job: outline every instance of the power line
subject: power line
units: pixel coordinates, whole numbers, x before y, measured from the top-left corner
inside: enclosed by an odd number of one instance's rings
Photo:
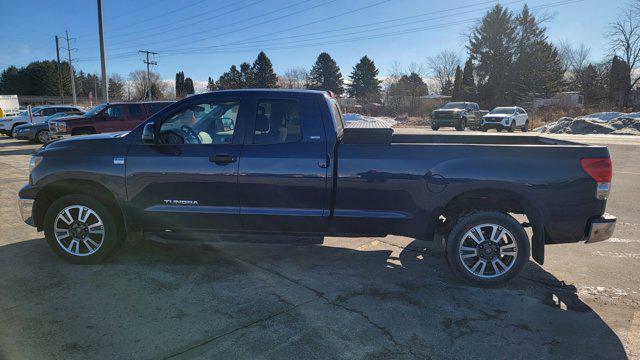
[[[248,25],[238,29],[234,29],[221,33],[211,35],[195,41],[191,39],[190,42],[195,42],[202,41],[241,31],[263,25],[295,15],[318,8],[337,1],[338,0],[327,0],[313,6],[304,8],[281,16]],[[195,32],[176,36],[169,38],[162,39],[161,42],[164,43],[191,37],[195,35],[206,34],[210,34],[211,30],[219,28],[219,25],[214,28],[205,29]],[[261,14],[259,17],[262,17],[267,14]],[[247,22],[241,19],[240,23]],[[385,0],[381,2],[387,2],[391,0]],[[254,16],[252,19],[258,17],[258,16]],[[273,11],[268,14],[275,13]]]
[[[285,40],[313,35],[321,34],[326,35],[327,33],[338,32],[351,29],[367,27],[410,19],[438,13],[449,12],[470,7],[468,6],[462,6],[453,8],[430,12],[387,20],[364,24],[345,27],[337,29],[332,29],[309,33],[293,35],[270,39],[271,40]],[[419,23],[432,21],[450,17],[450,15],[444,15],[410,22],[354,32],[343,34],[339,34],[336,36],[343,36],[351,34],[363,33],[378,30],[404,26]],[[260,43],[270,40],[256,40],[255,36],[249,41],[242,41],[234,42],[218,45],[203,47],[179,49],[177,50],[192,51],[197,51],[216,48],[223,48],[227,46]],[[456,15],[471,13],[491,8],[486,6],[485,8],[475,9],[457,13]],[[259,36],[257,38],[287,31],[292,28],[282,30]],[[297,26],[295,28],[317,23],[321,19],[309,23]],[[473,6],[495,2],[493,1],[486,1],[470,6]],[[527,0],[517,0],[506,4],[516,4]],[[326,38],[326,36],[320,38]]]
[[[205,16],[210,13],[217,12],[238,4],[239,3],[232,3],[232,4],[207,11],[194,16],[184,18],[171,22],[162,24],[152,27],[137,31],[134,31],[127,33],[110,36],[110,39],[124,37],[131,35],[134,35],[138,36],[132,40],[126,40],[114,43],[112,44],[117,45],[137,40],[143,40],[147,38],[140,35],[142,33],[152,31],[158,29],[165,29],[162,31],[156,32],[146,37],[152,37],[184,28],[182,26],[171,28],[167,28],[167,26],[178,24],[178,23],[189,22],[189,26],[193,26],[206,21],[211,21],[211,16],[194,22],[193,19]],[[264,2],[266,0],[258,0],[229,11],[221,13],[218,13],[214,16],[218,17],[222,16],[245,9],[260,2]],[[300,3],[306,2],[306,0],[302,2]],[[262,14],[258,16],[264,16]],[[238,2],[242,3],[243,1]]]
[[[333,39],[337,36],[345,36],[382,30],[386,28],[377,28],[325,37],[323,37],[301,40],[293,44],[289,42],[282,44],[277,43],[270,45],[269,50],[278,50],[299,48],[352,42],[357,41],[375,39],[412,33],[453,26],[477,21],[477,18],[469,18],[467,19],[424,27],[417,27],[389,32],[380,33],[344,39]],[[203,54],[222,53],[233,53],[250,51],[254,51],[256,47],[273,40],[280,40],[298,37],[318,34],[318,32],[260,41],[242,41],[218,45],[198,48],[166,49],[168,56],[172,56],[191,53]],[[430,13],[426,13],[406,17],[359,25],[333,30],[328,30],[322,33],[338,31],[354,28],[358,28],[423,16]],[[584,1],[585,0],[563,0],[532,7],[532,10],[536,10],[558,6],[572,4]],[[429,21],[445,17],[438,17],[424,20],[386,27],[389,28],[408,25],[413,23]],[[132,53],[123,53],[114,55],[115,58],[122,59],[130,58]],[[254,37],[253,39],[287,31],[293,28],[289,28]],[[298,28],[313,23],[328,19],[324,18],[293,27]],[[235,45],[250,44],[260,43],[258,45],[250,47],[231,47]],[[460,8],[455,8],[439,11],[439,12],[456,10]],[[322,42],[308,43],[310,41],[322,40],[328,39]],[[524,0],[517,0],[507,4],[522,2]],[[331,18],[344,15],[344,13],[328,17]],[[259,48],[265,51],[264,45]]]

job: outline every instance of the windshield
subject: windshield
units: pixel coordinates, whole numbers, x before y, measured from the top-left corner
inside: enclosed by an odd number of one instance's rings
[[[511,114],[515,113],[515,108],[507,107],[499,107],[495,108],[489,113],[494,114]]]
[[[453,103],[448,103],[444,106],[441,108],[446,109],[464,109],[466,108],[466,104],[463,102],[455,102]]]
[[[87,111],[84,115],[86,117],[92,117],[96,115],[101,111],[108,105],[106,104],[101,104],[94,107]]]

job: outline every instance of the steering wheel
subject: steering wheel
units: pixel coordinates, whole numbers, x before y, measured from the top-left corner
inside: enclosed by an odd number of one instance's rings
[[[180,129],[184,134],[185,136],[183,137],[184,141],[184,143],[191,144],[201,144],[201,141],[197,134],[192,128],[185,125],[182,125]]]

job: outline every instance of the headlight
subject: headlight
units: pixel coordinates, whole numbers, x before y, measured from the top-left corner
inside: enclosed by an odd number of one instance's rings
[[[32,156],[29,163],[29,172],[31,173],[41,162],[43,158],[42,156]]]
[[[55,126],[56,131],[61,132],[66,132],[67,130],[67,126],[66,122],[57,122],[56,121]]]

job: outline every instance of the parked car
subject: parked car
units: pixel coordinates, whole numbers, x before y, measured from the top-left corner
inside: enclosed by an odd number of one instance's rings
[[[83,112],[82,107],[67,105],[46,105],[42,106],[33,107],[31,118],[28,111],[22,111],[19,115],[11,117],[5,117],[0,119],[0,134],[3,134],[7,136],[12,136],[13,129],[17,126],[28,123],[37,124],[42,123],[47,117],[57,113],[74,111]]]
[[[164,108],[132,131],[70,138],[48,143],[31,156],[29,183],[19,191],[19,208],[25,222],[44,232],[47,242],[58,255],[71,263],[92,264],[105,260],[125,242],[139,239],[216,241],[221,238],[210,234],[250,234],[263,236],[223,237],[224,241],[267,242],[308,241],[310,236],[382,236],[393,234],[431,241],[441,233],[450,267],[457,276],[473,285],[492,286],[502,284],[520,272],[530,257],[530,241],[524,227],[532,227],[531,247],[534,260],[543,264],[545,244],[604,241],[612,235],[617,218],[604,213],[613,171],[607,148],[536,136],[456,135],[394,135],[392,129],[346,128],[336,100],[322,91],[245,89],[197,94]],[[512,214],[526,214],[526,222],[520,223]]]
[[[94,134],[99,133],[125,131],[132,130],[142,122],[152,115],[173,102],[161,101],[155,102],[125,103],[106,103],[98,105],[89,110],[82,116],[57,120],[49,122],[49,129],[52,138],[56,138],[68,136]]]
[[[46,118],[44,122],[35,124],[25,124],[14,127],[12,134],[14,138],[21,140],[27,140],[42,143],[47,143],[50,139],[48,122],[51,120],[61,119],[66,117],[83,115],[85,112],[77,111],[72,111],[68,112],[63,112],[57,113]]]
[[[458,131],[462,131],[467,127],[474,129],[479,128],[480,120],[483,115],[477,103],[471,102],[449,102],[440,108],[433,111],[431,115],[431,128],[435,131],[442,127],[453,127]]]
[[[486,131],[489,129],[496,129],[499,131],[505,130],[512,132],[518,128],[525,132],[529,131],[529,120],[528,115],[523,108],[514,106],[510,107],[496,107],[488,114],[483,116],[481,127],[482,131]]]

